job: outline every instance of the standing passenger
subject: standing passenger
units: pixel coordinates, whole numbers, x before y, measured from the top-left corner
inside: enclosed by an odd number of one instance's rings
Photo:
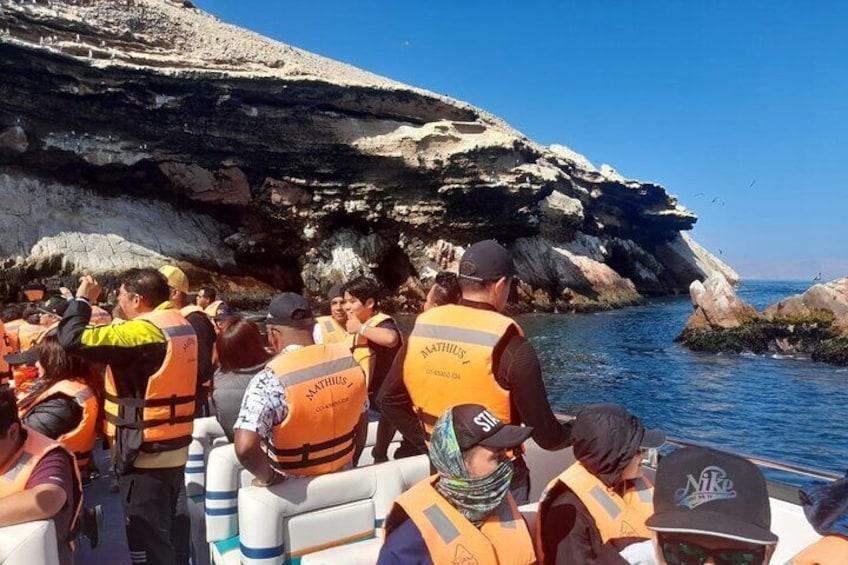
[[[159,272],[167,278],[170,291],[169,299],[191,325],[197,334],[198,346],[197,408],[196,417],[209,416],[208,400],[212,384],[214,369],[213,362],[216,337],[215,326],[201,308],[188,302],[189,283],[185,273],[177,267],[167,265],[160,268]]]
[[[154,269],[132,269],[122,275],[118,302],[129,321],[105,326],[89,326],[90,304],[101,292],[99,284],[90,276],[82,277],[80,285],[59,326],[58,337],[64,348],[91,362],[106,364],[106,434],[110,440],[113,461],[116,465],[120,492],[126,519],[126,533],[133,563],[172,564],[186,561],[188,547],[175,518],[180,489],[183,482],[194,418],[197,371],[197,337],[192,327],[168,300],[170,291],[165,277]]]
[[[353,355],[359,363],[365,373],[368,384],[369,401],[372,409],[380,412],[377,397],[387,374],[402,343],[401,335],[396,323],[391,317],[378,311],[378,302],[381,289],[377,281],[360,275],[343,286],[347,319],[346,327],[351,337]],[[388,447],[397,429],[382,413],[379,418],[376,441],[371,453],[375,464],[388,461]]]
[[[523,423],[534,428],[533,438],[542,449],[555,450],[570,446],[570,425],[557,421],[549,405],[536,352],[513,320],[501,313],[506,305],[515,271],[512,258],[508,251],[492,239],[472,244],[461,257],[458,276],[462,297],[457,305],[450,304],[431,309],[418,316],[408,342],[399,355],[384,386],[379,402],[385,413],[412,444],[422,453],[437,416],[452,406],[472,402],[480,403],[501,420],[516,425]],[[520,454],[515,461],[513,495],[520,505],[528,501],[530,486],[529,470]]]

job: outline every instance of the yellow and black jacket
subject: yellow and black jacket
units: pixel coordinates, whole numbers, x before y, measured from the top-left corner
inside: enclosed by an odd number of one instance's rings
[[[150,408],[142,407],[151,377],[160,373],[165,363],[171,359],[170,353],[183,355],[169,349],[169,340],[157,326],[145,319],[137,319],[114,325],[98,326],[89,325],[91,307],[84,300],[75,300],[70,303],[59,326],[58,338],[65,349],[81,356],[90,362],[107,364],[115,391],[106,391],[116,399],[128,399],[119,418],[112,421],[121,421],[114,428],[113,460],[121,471],[132,467],[157,468],[184,466],[187,456],[187,447],[191,440],[190,431],[186,434],[157,434],[158,438],[152,440],[145,426],[140,423]],[[187,370],[184,378],[191,383],[191,397],[185,399],[178,397],[177,401],[191,406],[191,416],[194,411],[194,389],[197,377],[197,340],[191,327],[187,322],[181,331],[191,332],[193,345],[188,353],[193,360],[193,370]],[[183,416],[184,408],[181,404],[175,407],[180,421],[172,424],[173,429],[186,427],[181,421],[189,416]],[[154,312],[166,310],[172,306],[168,301],[157,307]],[[139,406],[130,406],[133,401]]]

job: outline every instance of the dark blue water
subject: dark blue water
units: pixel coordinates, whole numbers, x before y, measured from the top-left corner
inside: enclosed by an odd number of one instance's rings
[[[648,305],[592,315],[529,315],[520,317],[520,323],[539,353],[549,397],[556,411],[573,414],[587,403],[608,402],[623,404],[650,426],[663,428],[669,436],[697,441],[739,452],[843,473],[848,467],[848,369],[802,360],[766,356],[694,353],[672,341],[682,330],[692,309],[688,296],[650,300]],[[804,292],[811,282],[744,282],[738,296],[760,309],[791,294]]]

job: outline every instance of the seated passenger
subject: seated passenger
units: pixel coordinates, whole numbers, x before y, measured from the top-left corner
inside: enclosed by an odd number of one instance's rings
[[[245,390],[253,377],[262,369],[271,357],[265,346],[265,340],[254,323],[233,315],[222,321],[216,345],[220,367],[215,374],[213,381],[214,385],[212,396],[215,415],[230,442],[234,441],[234,432],[233,427],[238,416]]]
[[[755,465],[742,457],[706,448],[682,448],[661,459],[657,471],[654,498],[654,515],[647,520],[647,527],[653,531],[658,562],[662,565],[697,563],[768,565],[779,538],[771,531],[770,501],[764,476]]]
[[[532,428],[504,424],[481,405],[465,404],[447,410],[437,421],[433,429],[429,451],[431,460],[437,474],[417,484],[396,499],[385,522],[385,541],[379,556],[378,565],[413,564],[449,565],[462,563],[493,564],[499,563],[532,564],[537,562],[531,536],[510,492],[513,465],[507,454],[509,450],[517,448],[531,436]]]
[[[644,523],[652,513],[652,486],[642,475],[641,462],[644,448],[658,448],[665,442],[665,434],[655,430],[646,430],[639,419],[618,405],[600,404],[584,408],[573,423],[572,433],[574,454],[577,461],[551,482],[542,496],[537,517],[537,545],[541,564],[572,564],[597,563],[625,564],[629,561],[619,554],[628,545],[649,540],[651,536]]]
[[[348,467],[362,451],[367,433],[367,408],[365,375],[348,348],[343,344],[314,345],[312,334],[314,320],[309,304],[302,296],[292,293],[282,293],[272,300],[265,324],[272,350],[278,354],[249,382],[235,426],[234,441],[236,454],[244,467],[256,476],[254,486],[267,486],[280,479],[284,474],[309,476],[329,473]]]
[[[13,359],[17,361],[24,357],[38,368],[38,376],[30,390],[18,403],[19,413],[24,425],[62,444],[75,455],[77,466],[86,481],[99,426],[100,410],[103,394],[100,378],[93,368],[77,357],[66,353],[55,336],[48,335],[40,344]]]
[[[70,540],[82,501],[82,490],[72,455],[60,444],[22,425],[19,418],[14,393],[7,388],[0,391],[0,527],[38,520],[53,519],[56,529],[59,558],[61,565],[73,565],[74,561]]]
[[[817,533],[824,537],[807,547],[790,560],[791,565],[842,565],[848,562],[848,474],[844,477],[832,483],[818,483],[801,489],[799,493],[806,517]]]

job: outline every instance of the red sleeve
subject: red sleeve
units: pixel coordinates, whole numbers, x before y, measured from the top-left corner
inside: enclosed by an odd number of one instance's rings
[[[73,500],[74,495],[73,486],[73,475],[71,466],[73,462],[66,452],[60,449],[55,449],[43,457],[36,466],[26,486],[26,489],[31,489],[37,486],[45,484],[53,484],[61,487],[65,490],[68,500]]]

